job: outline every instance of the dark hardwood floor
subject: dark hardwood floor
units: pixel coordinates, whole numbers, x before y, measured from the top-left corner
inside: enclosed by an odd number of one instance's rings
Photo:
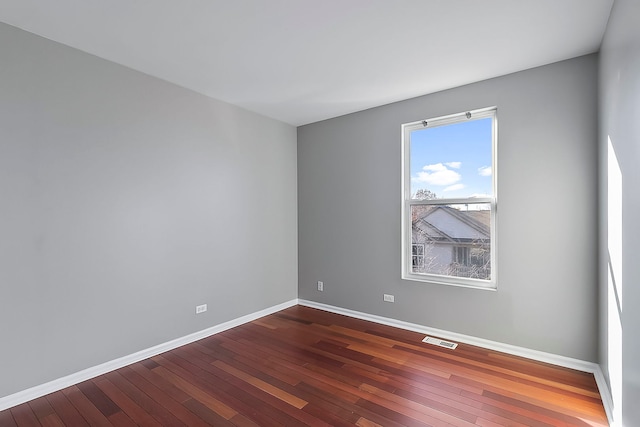
[[[462,344],[453,350],[422,343],[423,335],[301,306],[296,306],[244,325],[1,412],[0,426],[271,426],[275,425],[346,426],[604,426],[608,425],[593,375]]]

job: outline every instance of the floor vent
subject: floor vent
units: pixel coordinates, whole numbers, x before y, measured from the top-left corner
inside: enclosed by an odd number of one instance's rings
[[[421,341],[426,343],[435,345],[450,349],[454,349],[456,348],[458,344],[456,343],[451,342],[442,340],[437,338],[427,336]]]

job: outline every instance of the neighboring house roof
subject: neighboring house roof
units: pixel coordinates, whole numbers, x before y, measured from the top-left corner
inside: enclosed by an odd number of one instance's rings
[[[467,217],[472,218],[485,226],[488,232],[490,232],[491,210],[474,210],[472,211],[461,212],[467,216]]]
[[[455,242],[455,240],[434,226],[424,219],[420,218],[413,222],[413,230],[417,231],[428,237],[430,241],[431,240],[442,241]]]
[[[446,206],[425,206],[414,214],[413,229],[422,233],[431,240],[454,242],[460,242],[476,240],[490,239],[490,211],[463,211]]]

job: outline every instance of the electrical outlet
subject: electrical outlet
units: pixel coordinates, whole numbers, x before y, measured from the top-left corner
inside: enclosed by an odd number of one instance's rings
[[[324,285],[322,281],[318,281],[317,284],[317,290],[322,292],[323,290],[324,292]]]
[[[202,304],[204,305],[200,305],[196,306],[195,314],[200,314],[206,312],[207,310],[207,304]]]
[[[383,300],[386,302],[394,303],[394,295],[384,294],[383,296]]]

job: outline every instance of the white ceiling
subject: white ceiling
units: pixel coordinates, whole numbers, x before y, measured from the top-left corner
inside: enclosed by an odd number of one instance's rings
[[[192,0],[0,0],[0,21],[210,96],[294,125],[305,124],[598,51],[614,0]]]

